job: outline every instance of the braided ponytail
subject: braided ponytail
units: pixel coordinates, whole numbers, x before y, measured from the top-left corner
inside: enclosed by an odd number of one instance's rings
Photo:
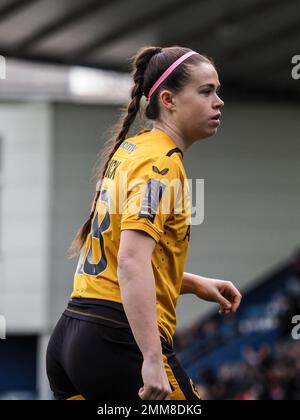
[[[126,108],[122,110],[119,120],[112,129],[110,138],[105,144],[100,157],[100,164],[96,168],[95,173],[95,177],[98,181],[97,188],[88,220],[79,228],[73,241],[72,242],[68,251],[68,258],[72,258],[78,255],[85,243],[86,239],[90,232],[92,222],[96,209],[97,202],[100,194],[101,184],[110,161],[112,157],[121,144],[125,139],[127,134],[139,111],[141,98],[144,94],[144,74],[148,63],[153,56],[162,51],[162,47],[142,47],[133,57],[133,70],[132,75],[134,83],[131,92],[131,100]]]

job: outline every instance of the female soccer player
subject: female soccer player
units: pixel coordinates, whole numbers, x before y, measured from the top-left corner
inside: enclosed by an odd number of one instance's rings
[[[47,351],[47,374],[56,399],[136,400],[199,399],[199,394],[176,358],[173,348],[173,338],[176,322],[176,304],[180,294],[193,293],[202,299],[220,303],[220,313],[225,314],[237,311],[242,296],[231,282],[207,278],[184,272],[190,236],[190,205],[177,207],[178,192],[187,198],[184,188],[186,175],[182,160],[185,152],[192,143],[214,135],[220,123],[220,111],[224,104],[217,94],[220,86],[217,72],[211,59],[187,48],[174,46],[165,48],[157,47],[143,47],[133,58],[133,87],[131,93],[131,100],[117,127],[117,131],[104,150],[102,165],[99,169],[98,183],[90,217],[79,230],[71,246],[71,255],[80,255],[71,298],[50,339]],[[147,101],[145,116],[153,122],[152,130],[146,129],[124,140],[140,108],[140,102],[144,94]]]

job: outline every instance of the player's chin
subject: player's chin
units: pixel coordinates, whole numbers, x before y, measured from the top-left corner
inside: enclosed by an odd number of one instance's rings
[[[206,132],[202,133],[202,139],[208,138],[213,136],[216,135],[218,128],[216,127],[209,127],[204,131]]]

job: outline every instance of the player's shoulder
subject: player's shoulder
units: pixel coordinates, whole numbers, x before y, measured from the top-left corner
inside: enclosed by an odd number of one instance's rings
[[[153,162],[153,166],[157,167],[162,171],[167,168],[175,175],[175,174],[179,175],[183,172],[183,168],[182,159],[178,154],[178,152],[174,152],[170,149],[165,155],[157,156],[154,157]],[[173,153],[168,153],[168,152],[172,152]]]
[[[141,168],[141,170],[145,170],[150,165],[155,164],[157,167],[166,165],[174,171],[181,172],[183,171],[183,153],[169,137],[162,133],[156,132],[152,132],[148,130],[143,130],[137,135],[129,139],[128,144],[132,143],[136,146],[135,150],[131,154],[130,159],[131,167],[137,168]]]
[[[180,177],[184,174],[184,170],[181,158],[180,158],[176,152],[168,153],[172,149],[163,152],[166,152],[160,155],[154,151],[135,158],[132,158],[130,162],[130,168],[133,173],[141,175],[152,174],[152,175],[156,174],[157,176],[164,175],[169,178]]]

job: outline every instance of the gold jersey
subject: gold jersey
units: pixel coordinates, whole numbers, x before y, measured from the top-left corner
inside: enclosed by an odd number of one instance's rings
[[[111,158],[101,185],[101,189],[91,226],[91,230],[82,249],[74,279],[74,287],[70,298],[85,298],[102,299],[122,303],[117,273],[117,260],[121,231],[127,229],[142,230],[151,236],[156,242],[152,257],[152,264],[156,287],[156,303],[158,327],[161,334],[172,344],[176,323],[176,305],[180,292],[190,237],[190,199],[186,173],[182,161],[183,157],[182,152],[165,132],[159,131],[142,130],[136,135],[125,140]]]

